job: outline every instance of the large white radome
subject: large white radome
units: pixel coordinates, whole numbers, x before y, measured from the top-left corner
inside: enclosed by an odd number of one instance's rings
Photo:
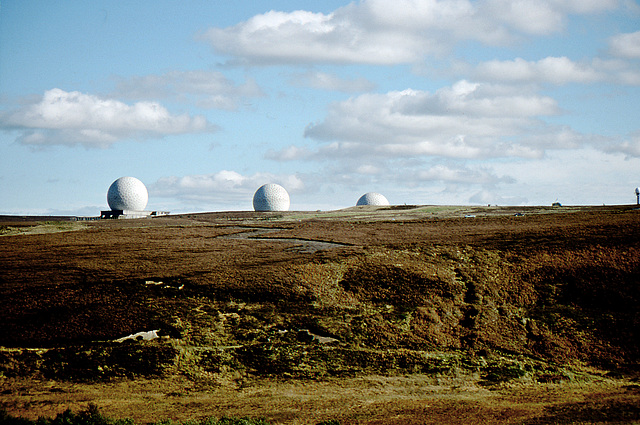
[[[113,210],[142,211],[146,208],[148,201],[148,192],[146,187],[139,179],[132,177],[121,177],[112,183],[108,190],[107,199],[109,207]]]
[[[357,202],[357,206],[369,205],[376,206],[388,206],[389,202],[386,197],[379,193],[373,192],[369,192],[360,197]]]
[[[289,195],[285,188],[277,184],[270,183],[272,184],[266,184],[260,187],[255,193],[253,199],[253,206],[255,211],[288,211],[290,204],[290,200]]]

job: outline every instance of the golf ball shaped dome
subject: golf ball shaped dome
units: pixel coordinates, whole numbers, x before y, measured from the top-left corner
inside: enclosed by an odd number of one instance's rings
[[[288,211],[290,204],[290,200],[288,192],[281,185],[271,183],[261,186],[255,193],[253,199],[253,206],[255,211]]]
[[[148,199],[148,192],[146,187],[139,179],[132,177],[121,177],[112,183],[108,190],[107,199],[109,207],[113,210],[143,211],[147,205]]]
[[[369,192],[360,197],[357,202],[357,206],[369,205],[376,206],[388,206],[389,202],[386,197],[381,194],[373,192]]]

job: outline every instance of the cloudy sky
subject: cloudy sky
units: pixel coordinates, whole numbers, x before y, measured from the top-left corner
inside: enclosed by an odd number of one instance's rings
[[[67,1],[3,0],[0,9],[0,214],[62,214],[95,215],[107,208],[106,189],[119,176],[135,176],[149,188],[149,209],[188,212],[252,209],[252,194],[262,183],[280,183],[290,192],[292,210],[327,210],[351,207],[364,192],[382,192],[392,204],[521,205],[588,205],[635,203],[634,189],[640,185],[640,3],[632,0],[487,0],[235,1]]]

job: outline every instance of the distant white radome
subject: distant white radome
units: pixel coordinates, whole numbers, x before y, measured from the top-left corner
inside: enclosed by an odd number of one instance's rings
[[[285,188],[277,184],[270,183],[262,186],[255,192],[253,199],[253,206],[255,211],[288,211],[290,204],[290,200],[289,195]]]
[[[379,193],[374,192],[370,192],[365,194],[359,198],[356,205],[359,206],[369,205],[374,206],[388,206],[389,202],[386,197]]]
[[[108,190],[107,199],[109,207],[113,210],[142,211],[146,208],[148,201],[148,192],[146,187],[139,179],[132,177],[121,177],[112,183]]]

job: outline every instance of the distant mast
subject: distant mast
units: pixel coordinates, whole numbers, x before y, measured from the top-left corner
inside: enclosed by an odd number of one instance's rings
[[[635,190],[636,195],[637,199],[637,205],[640,205],[640,188],[637,187]]]

